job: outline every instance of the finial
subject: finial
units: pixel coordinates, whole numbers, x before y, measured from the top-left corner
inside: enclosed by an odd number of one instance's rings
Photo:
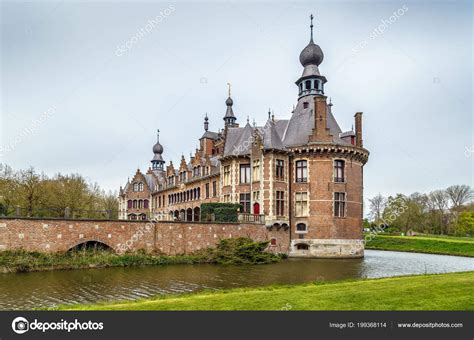
[[[204,130],[207,131],[208,131],[209,124],[208,119],[209,121],[207,114],[207,112],[206,112],[204,124]]]
[[[249,122],[249,116],[247,116],[247,125]]]
[[[269,107],[268,114],[268,119],[272,118],[271,117],[271,110]]]
[[[329,104],[327,105],[332,106],[333,104],[332,103],[332,99],[330,96],[329,100]]]
[[[231,97],[231,85],[228,81],[227,86],[228,84],[228,96]]]
[[[272,114],[271,118],[274,123],[275,120],[274,112],[272,109]]]
[[[311,43],[313,40],[313,17],[314,19],[313,14],[311,14],[310,17],[311,25],[310,23],[311,35]]]
[[[157,140],[159,143],[159,135],[160,131],[161,130],[157,129]]]

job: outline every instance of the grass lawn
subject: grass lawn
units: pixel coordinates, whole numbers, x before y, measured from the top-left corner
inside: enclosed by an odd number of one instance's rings
[[[474,272],[396,277],[392,278],[357,280],[326,283],[317,283],[288,286],[276,286],[260,288],[243,288],[211,292],[192,293],[183,295],[162,297],[133,301],[84,305],[62,306],[58,309],[67,310],[474,310]]]
[[[462,238],[443,236],[435,236],[431,235],[425,236],[399,236],[377,235],[367,242],[365,248],[368,249],[387,250],[425,253],[449,255],[465,256],[474,257],[474,240],[471,238]]]

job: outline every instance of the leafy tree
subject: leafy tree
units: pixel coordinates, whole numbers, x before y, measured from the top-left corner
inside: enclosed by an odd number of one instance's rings
[[[473,236],[474,234],[474,212],[463,212],[459,214],[459,217],[456,224],[455,234],[458,235],[468,235]]]

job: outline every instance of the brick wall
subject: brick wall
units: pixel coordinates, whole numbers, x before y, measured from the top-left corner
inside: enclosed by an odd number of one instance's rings
[[[41,219],[12,219],[0,218],[0,250],[20,250],[47,252],[64,252],[79,244],[89,241],[97,241],[105,244],[117,251],[121,249],[129,248],[134,250],[143,249],[150,251],[156,250],[169,255],[191,253],[197,250],[214,246],[222,238],[249,237],[255,240],[267,240],[276,239],[276,245],[270,246],[268,250],[274,252],[288,252],[289,240],[289,232],[282,229],[269,231],[265,226],[258,224],[248,224],[226,223],[221,224],[190,222],[160,222],[153,225],[144,221],[100,221]]]

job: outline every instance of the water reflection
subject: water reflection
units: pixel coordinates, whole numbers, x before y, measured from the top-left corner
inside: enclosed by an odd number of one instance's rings
[[[474,270],[474,258],[380,251],[366,251],[365,259],[343,260],[301,259],[290,259],[273,265],[251,266],[179,265],[174,266],[96,269],[12,274],[0,274],[0,309],[26,309],[49,306],[66,303],[85,303],[106,300],[131,300],[161,294],[173,294],[206,289],[215,289],[276,284],[288,284],[327,280],[336,280],[352,278],[368,278],[427,273],[437,273]]]

